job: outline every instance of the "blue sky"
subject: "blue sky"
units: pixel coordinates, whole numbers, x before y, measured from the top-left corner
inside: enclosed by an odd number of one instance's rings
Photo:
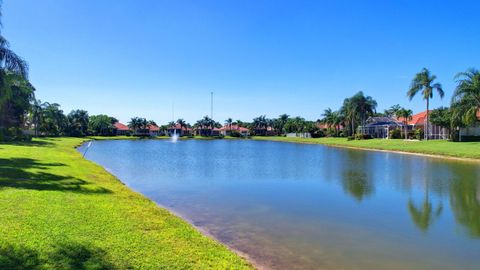
[[[409,103],[406,93],[413,75],[424,67],[429,68],[443,85],[446,92],[445,100],[434,97],[433,106],[448,105],[454,86],[453,75],[470,67],[480,68],[480,21],[478,17],[480,1],[347,1],[341,0],[317,1],[233,0],[229,1],[135,0],[3,0],[3,34],[10,42],[12,48],[30,63],[30,79],[37,89],[37,97],[44,101],[60,103],[66,112],[78,108],[87,110],[92,114],[106,113],[126,122],[133,116],[141,116],[162,123],[172,120],[172,103],[175,103],[175,118],[183,118],[192,123],[210,112],[210,91],[215,93],[214,119],[221,122],[230,117],[247,121],[263,113],[272,118],[284,113],[294,116],[299,115],[312,120],[318,119],[327,107],[337,109],[345,98],[361,90],[378,100],[380,111],[396,103],[412,109],[416,112],[424,109],[424,103],[419,96]]]

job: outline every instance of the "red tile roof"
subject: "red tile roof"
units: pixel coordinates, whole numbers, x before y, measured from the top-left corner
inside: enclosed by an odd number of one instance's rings
[[[420,125],[424,125],[426,121],[427,111],[423,111],[423,112],[413,115],[411,119],[408,121],[407,122],[408,125],[416,125],[416,126]],[[404,118],[402,117],[397,118],[398,121],[404,122]],[[431,113],[431,109],[429,112]]]
[[[160,129],[158,126],[154,125],[149,125],[147,126],[150,132],[151,131],[159,131]]]
[[[116,122],[114,125],[116,129],[122,131],[126,131],[130,130],[129,127],[119,122]]]
[[[222,131],[235,131],[244,132],[249,131],[249,129],[242,127],[241,127],[237,125],[225,125],[219,129]]]
[[[182,127],[181,125],[177,123],[177,124],[174,125],[169,127],[170,130],[176,129],[180,129],[184,130],[189,131],[192,129],[187,127]]]

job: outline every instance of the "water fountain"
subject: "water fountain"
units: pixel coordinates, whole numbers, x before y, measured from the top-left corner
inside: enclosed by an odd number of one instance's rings
[[[172,134],[171,141],[172,143],[176,143],[178,139],[179,136],[178,135],[176,132],[176,128],[174,128],[174,133]]]

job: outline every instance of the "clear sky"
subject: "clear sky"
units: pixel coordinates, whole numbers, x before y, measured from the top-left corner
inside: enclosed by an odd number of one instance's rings
[[[60,103],[66,112],[78,108],[87,110],[92,114],[106,113],[126,122],[133,116],[141,116],[162,123],[172,120],[172,103],[175,103],[175,118],[183,118],[192,123],[210,113],[210,91],[215,92],[214,119],[221,122],[229,117],[249,121],[256,116],[264,114],[272,118],[284,113],[316,120],[327,107],[338,108],[345,98],[361,90],[378,100],[380,111],[396,103],[418,112],[426,106],[419,96],[409,103],[406,93],[413,75],[424,67],[429,68],[443,85],[446,92],[445,100],[434,97],[433,106],[448,105],[454,86],[453,75],[470,67],[480,68],[480,1],[369,1],[317,0],[311,1],[249,0],[188,1],[176,0],[3,0],[3,34],[10,42],[12,48],[30,63],[30,80],[37,87],[37,97],[44,101]]]

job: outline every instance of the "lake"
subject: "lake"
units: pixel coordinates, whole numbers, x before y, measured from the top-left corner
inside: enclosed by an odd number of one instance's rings
[[[187,220],[192,224],[247,257],[258,266],[275,269],[480,269],[480,163],[380,152],[355,150],[313,145],[247,140],[188,140],[172,143],[166,140],[143,140],[133,141],[120,140],[116,141],[95,141],[85,157],[103,166],[127,185]],[[84,151],[83,145],[78,151]]]

